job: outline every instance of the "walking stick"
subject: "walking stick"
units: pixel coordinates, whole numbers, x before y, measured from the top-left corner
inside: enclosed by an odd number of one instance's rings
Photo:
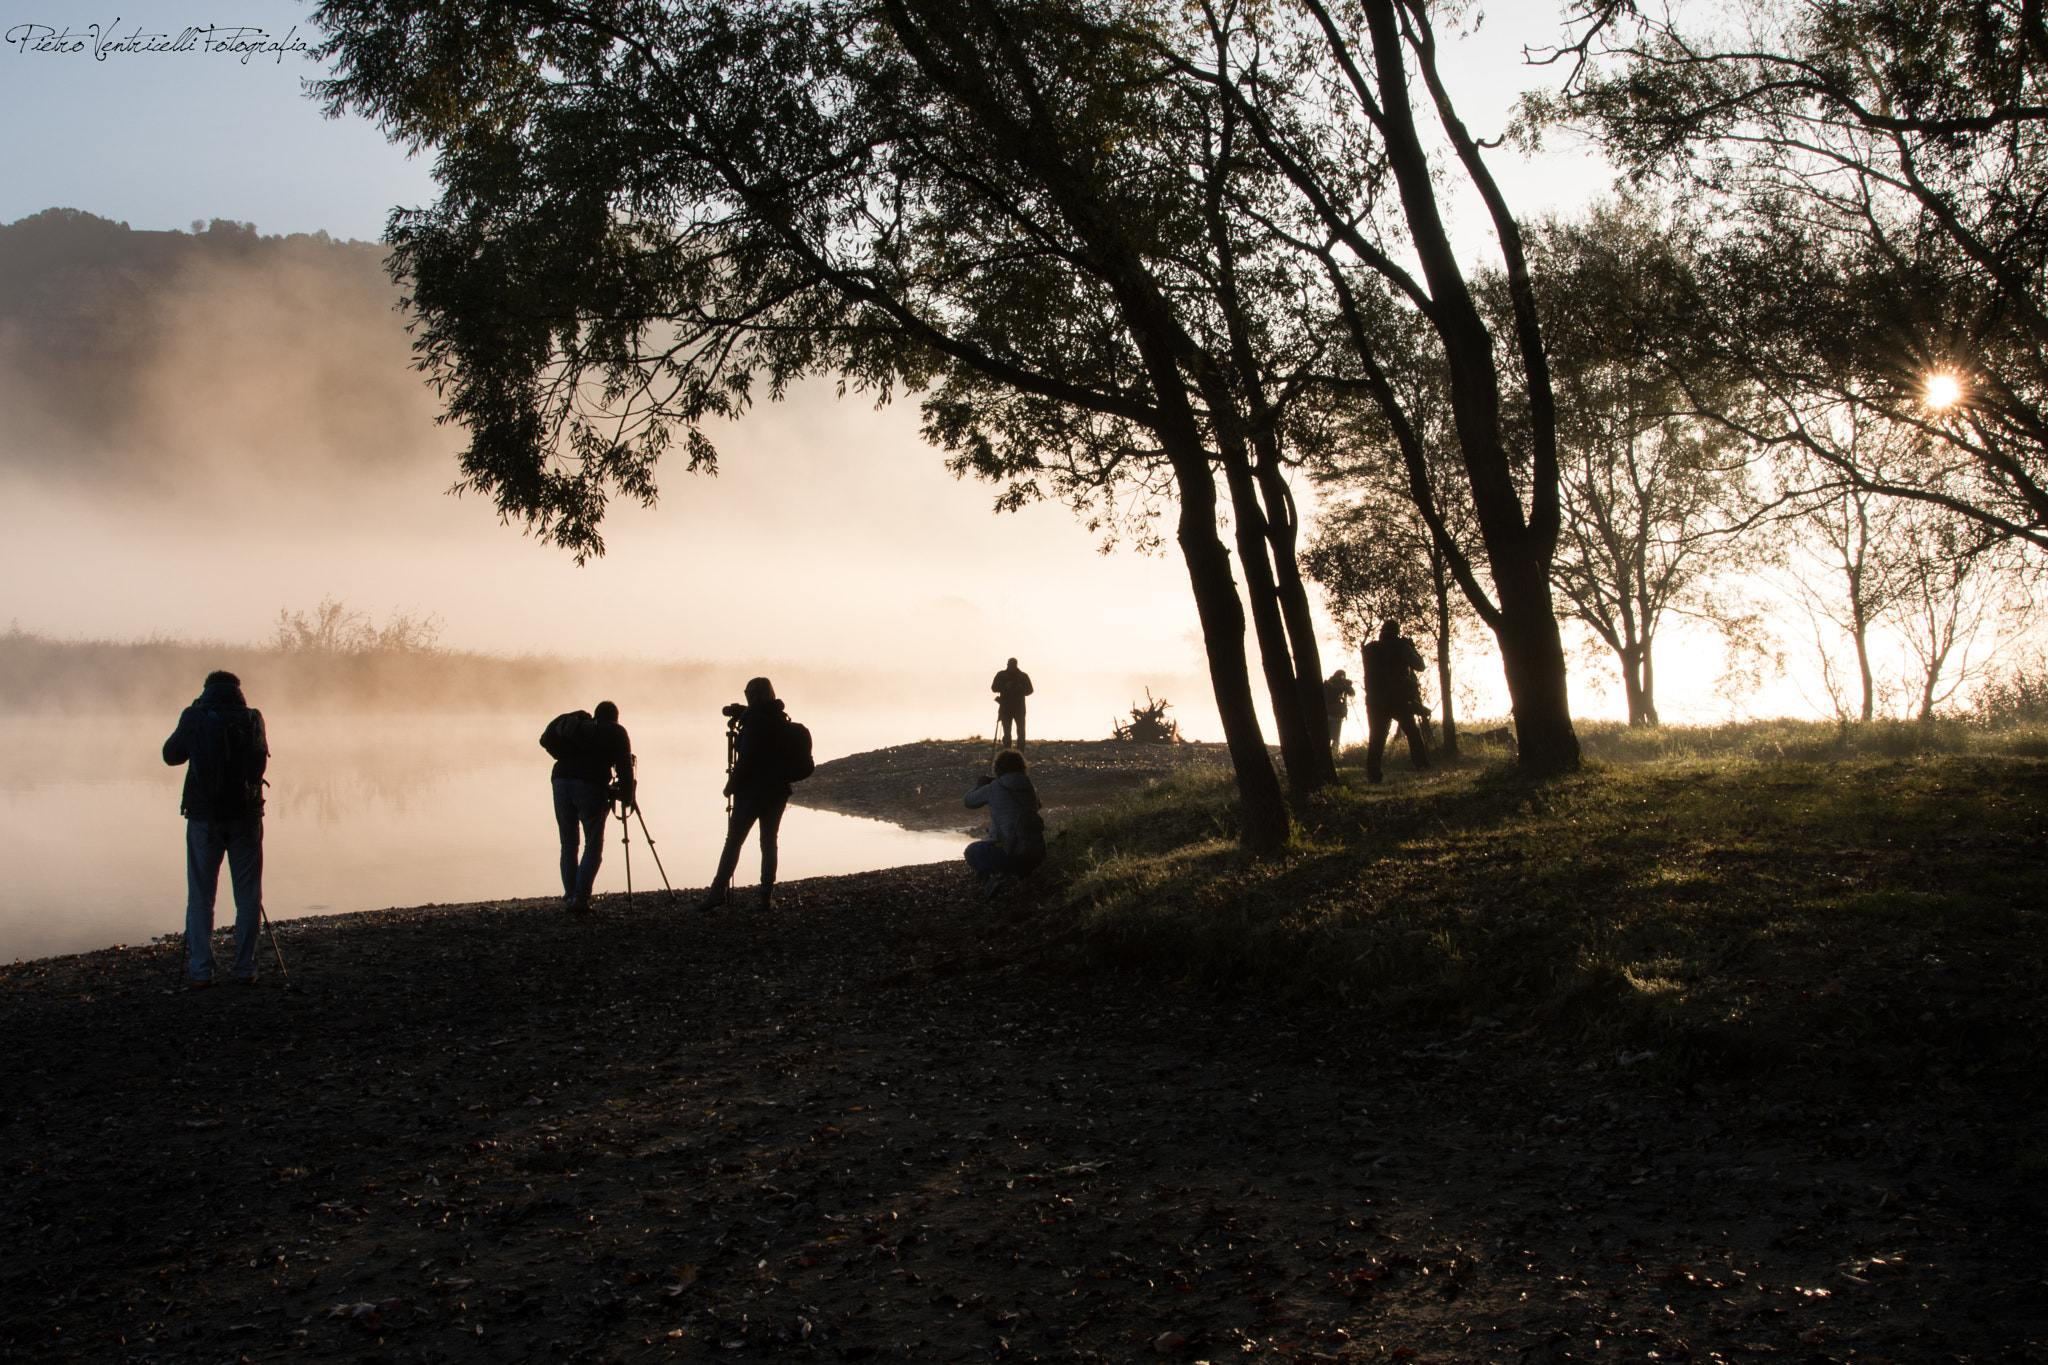
[[[672,900],[675,893],[667,878],[654,841],[645,824],[644,815],[636,803],[632,809],[632,814],[638,818],[650,852],[656,862],[658,871],[663,881],[665,890]]]
[[[267,912],[259,903],[259,913],[264,929],[268,932],[284,986],[289,986],[289,977],[274,928],[268,920]]]

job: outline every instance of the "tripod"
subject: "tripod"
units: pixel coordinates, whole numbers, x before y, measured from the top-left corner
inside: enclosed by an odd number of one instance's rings
[[[675,893],[667,878],[654,841],[649,831],[637,801],[637,781],[633,798],[630,803],[622,792],[614,792],[614,799],[617,803],[626,878],[628,909],[632,908],[632,884],[630,862],[630,838],[631,818],[637,818],[650,854],[654,859],[668,897],[672,900]]]

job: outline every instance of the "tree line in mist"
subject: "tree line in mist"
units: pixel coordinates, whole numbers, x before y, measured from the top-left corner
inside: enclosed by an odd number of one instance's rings
[[[14,627],[0,634],[0,712],[79,715],[133,713],[173,716],[193,699],[205,674],[221,667],[241,675],[259,705],[280,712],[526,712],[543,718],[571,705],[589,707],[601,694],[632,710],[657,711],[700,708],[710,717],[733,686],[730,669],[699,663],[577,659],[549,655],[503,656],[440,648],[438,619],[417,613],[393,612],[382,623],[329,598],[310,611],[281,610],[272,638],[252,644],[160,638],[130,641],[60,639]]]

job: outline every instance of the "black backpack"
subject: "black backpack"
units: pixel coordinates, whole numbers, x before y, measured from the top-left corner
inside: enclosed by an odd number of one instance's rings
[[[190,760],[197,794],[216,819],[254,818],[263,814],[263,773],[267,751],[259,713],[249,707],[199,707],[197,731]]]
[[[815,772],[812,736],[807,727],[792,720],[785,720],[780,740],[780,755],[784,781],[795,782],[805,780]]]
[[[1027,870],[1043,861],[1047,852],[1045,822],[1039,808],[1039,800],[1034,788],[1018,795],[1029,794],[1029,803],[1019,813],[1014,834],[1004,842],[1004,851]]]
[[[594,717],[588,712],[579,710],[562,714],[550,721],[541,734],[539,743],[550,756],[558,760],[565,760],[576,756],[582,752],[595,726]]]

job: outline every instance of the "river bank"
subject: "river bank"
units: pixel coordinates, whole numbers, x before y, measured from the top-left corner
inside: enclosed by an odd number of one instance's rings
[[[171,947],[113,950],[0,968],[0,1220],[0,1358],[81,1361],[645,1362],[718,1356],[918,1360],[1637,1360],[1789,1355],[1808,1361],[2039,1359],[2044,1331],[2032,1196],[1982,1160],[1977,1116],[1944,1097],[1891,1096],[1851,1113],[1759,1102],[1741,1082],[1669,1088],[1623,1057],[1564,1048],[1484,1019],[1435,1030],[1360,1011],[1308,1014],[1093,966],[1057,906],[985,899],[957,863],[789,883],[775,910],[693,913],[644,895],[574,919],[539,901],[424,907],[283,924],[289,988],[270,964],[257,986],[181,990]]]
[[[927,740],[854,754],[819,764],[812,777],[796,786],[793,802],[813,808],[896,823],[910,830],[972,831],[987,828],[986,813],[967,809],[962,800],[1001,747],[989,739]],[[1048,823],[1056,825],[1073,812],[1098,806],[1192,765],[1229,765],[1227,746],[1219,743],[1142,744],[1112,741],[1046,741],[1027,745],[1023,750]]]

